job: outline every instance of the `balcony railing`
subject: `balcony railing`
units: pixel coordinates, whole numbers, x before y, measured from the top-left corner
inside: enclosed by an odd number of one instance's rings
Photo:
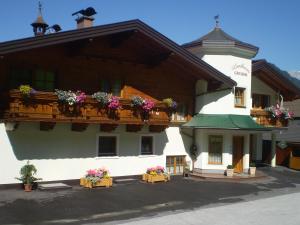
[[[288,120],[286,119],[276,118],[272,117],[270,113],[262,109],[252,109],[251,112],[251,116],[255,119],[258,124],[268,127],[276,127],[280,128],[283,127],[287,127],[288,123]]]
[[[106,108],[101,108],[98,102],[94,100],[91,96],[87,96],[83,104],[69,106],[71,105],[60,103],[55,93],[51,92],[37,92],[28,98],[24,98],[19,90],[11,90],[4,98],[6,105],[3,110],[3,114],[1,120],[8,121],[33,121],[54,122],[52,123],[61,122],[81,123],[112,124],[116,125],[120,124],[141,125],[145,124],[167,126],[170,122],[170,115],[168,107],[163,102],[156,102],[155,106],[147,116],[142,111],[132,107],[130,99],[120,99],[121,109],[111,111]]]

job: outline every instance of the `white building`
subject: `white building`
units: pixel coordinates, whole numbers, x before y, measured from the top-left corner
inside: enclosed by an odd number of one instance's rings
[[[281,80],[271,78],[276,72],[267,70],[262,66],[255,68],[254,74],[252,58],[257,54],[258,48],[232,38],[218,27],[199,40],[180,46],[170,40],[140,21],[135,20],[114,24],[91,27],[84,27],[88,24],[79,24],[79,29],[47,35],[41,28],[35,37],[0,43],[0,88],[1,96],[0,119],[1,154],[0,161],[0,177],[0,184],[15,183],[20,169],[28,160],[38,168],[38,176],[45,181],[79,179],[89,169],[105,166],[109,169],[112,176],[124,176],[139,175],[145,172],[147,168],[159,165],[165,166],[170,173],[181,174],[186,163],[192,167],[191,149],[197,150],[194,168],[202,172],[223,173],[228,165],[233,165],[237,173],[247,172],[250,160],[260,160],[261,154],[262,133],[271,129],[256,124],[252,117],[262,124],[266,124],[258,120],[261,116],[256,109],[253,115],[253,93],[256,104],[263,95],[268,95],[268,104],[275,104],[279,92],[292,98],[299,94],[299,90],[289,83],[282,84]],[[122,107],[112,114],[98,105],[91,95],[99,90],[119,96]],[[73,106],[62,104],[54,93],[54,88],[75,91],[81,89],[89,95],[84,103]],[[156,105],[149,113],[149,119],[132,105],[131,99],[134,95],[155,101]],[[25,98],[17,87],[23,84],[29,84],[38,91]],[[178,102],[177,111],[172,111],[161,99],[171,97]],[[46,24],[42,19],[34,23],[40,28]],[[265,118],[269,116],[260,108]],[[261,77],[261,73],[268,74]]]

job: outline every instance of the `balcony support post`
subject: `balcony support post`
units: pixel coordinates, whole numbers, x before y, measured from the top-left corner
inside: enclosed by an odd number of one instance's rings
[[[276,135],[273,131],[271,134],[271,167],[276,167]]]

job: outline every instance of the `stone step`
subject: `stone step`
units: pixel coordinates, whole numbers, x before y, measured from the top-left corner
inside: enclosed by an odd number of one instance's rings
[[[38,189],[43,190],[51,190],[64,189],[68,189],[72,188],[72,186],[62,183],[43,183],[38,185]]]

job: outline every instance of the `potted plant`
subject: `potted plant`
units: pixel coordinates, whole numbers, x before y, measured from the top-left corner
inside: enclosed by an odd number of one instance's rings
[[[255,163],[251,162],[253,163],[250,163],[249,170],[249,175],[251,176],[255,176],[256,171],[256,167]]]
[[[226,176],[231,177],[233,177],[234,169],[232,165],[228,165],[226,171]]]
[[[33,176],[37,173],[37,171],[36,167],[32,164],[29,163],[29,161],[27,161],[27,164],[22,167],[20,171],[21,178],[15,178],[23,182],[24,186],[25,193],[26,192],[30,192],[32,190],[32,186],[36,181],[41,180],[41,178],[37,178]]]

